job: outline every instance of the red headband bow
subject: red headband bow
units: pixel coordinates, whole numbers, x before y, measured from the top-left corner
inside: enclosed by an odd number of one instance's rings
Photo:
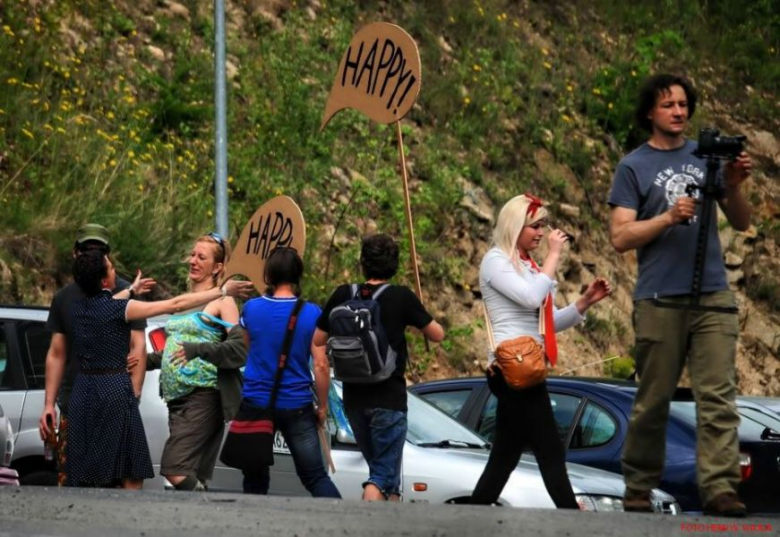
[[[526,192],[525,197],[531,200],[531,202],[528,208],[527,213],[529,217],[534,217],[537,210],[543,206],[543,203],[541,199],[530,194]]]

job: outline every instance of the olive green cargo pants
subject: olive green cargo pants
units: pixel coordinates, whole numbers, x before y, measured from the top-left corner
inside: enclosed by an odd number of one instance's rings
[[[741,478],[737,430],[740,418],[736,410],[735,354],[738,331],[738,316],[734,314],[697,311],[656,307],[651,299],[635,301],[633,321],[636,334],[634,355],[640,380],[622,457],[622,464],[626,485],[636,490],[648,490],[659,485],[665,459],[666,431],[670,403],[685,365],[687,364],[696,405],[697,473],[701,499],[704,504],[722,492],[736,492]],[[735,306],[733,295],[729,290],[702,295],[700,304],[710,306]],[[689,296],[663,299],[687,304]]]

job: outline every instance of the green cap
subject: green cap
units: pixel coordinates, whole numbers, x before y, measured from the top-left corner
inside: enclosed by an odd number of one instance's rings
[[[77,245],[89,241],[96,241],[108,246],[109,244],[109,234],[106,228],[98,224],[94,224],[90,223],[83,226],[77,231],[76,240]]]

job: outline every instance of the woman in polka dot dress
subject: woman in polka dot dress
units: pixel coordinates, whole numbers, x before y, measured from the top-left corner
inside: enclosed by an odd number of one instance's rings
[[[99,251],[91,251],[80,255],[74,260],[73,277],[88,297],[74,304],[72,311],[74,336],[71,344],[82,366],[73,388],[69,410],[69,440],[66,450],[67,486],[114,486],[120,484],[125,488],[141,488],[144,479],[154,477],[143,425],[126,364],[130,333],[128,321],[189,309],[225,296],[247,296],[253,287],[250,282],[229,281],[221,288],[183,295],[169,300],[154,302],[114,299],[108,290],[115,287],[116,273],[110,260]],[[60,362],[47,365],[47,386],[58,391],[65,363]],[[45,424],[47,415],[55,416],[53,405],[47,405],[41,422]],[[48,431],[41,430],[42,436]]]

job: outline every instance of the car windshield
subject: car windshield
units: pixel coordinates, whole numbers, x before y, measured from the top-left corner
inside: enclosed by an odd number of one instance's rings
[[[408,397],[408,428],[407,439],[415,444],[438,444],[447,442],[481,446],[487,444],[485,440],[430,403],[407,391]]]
[[[408,425],[407,440],[417,445],[448,447],[487,447],[485,440],[430,403],[412,393],[407,390],[408,402]],[[335,390],[331,390],[330,401],[331,412],[339,427],[348,428],[348,423],[343,411],[342,393],[340,382],[333,380],[332,385]]]
[[[737,408],[741,418],[738,430],[740,435],[752,437],[760,437],[767,428],[779,433],[780,421],[766,413],[750,408],[740,406]],[[692,401],[673,401],[671,405],[671,412],[676,416],[680,418],[694,427],[696,426],[696,420],[695,403]]]

